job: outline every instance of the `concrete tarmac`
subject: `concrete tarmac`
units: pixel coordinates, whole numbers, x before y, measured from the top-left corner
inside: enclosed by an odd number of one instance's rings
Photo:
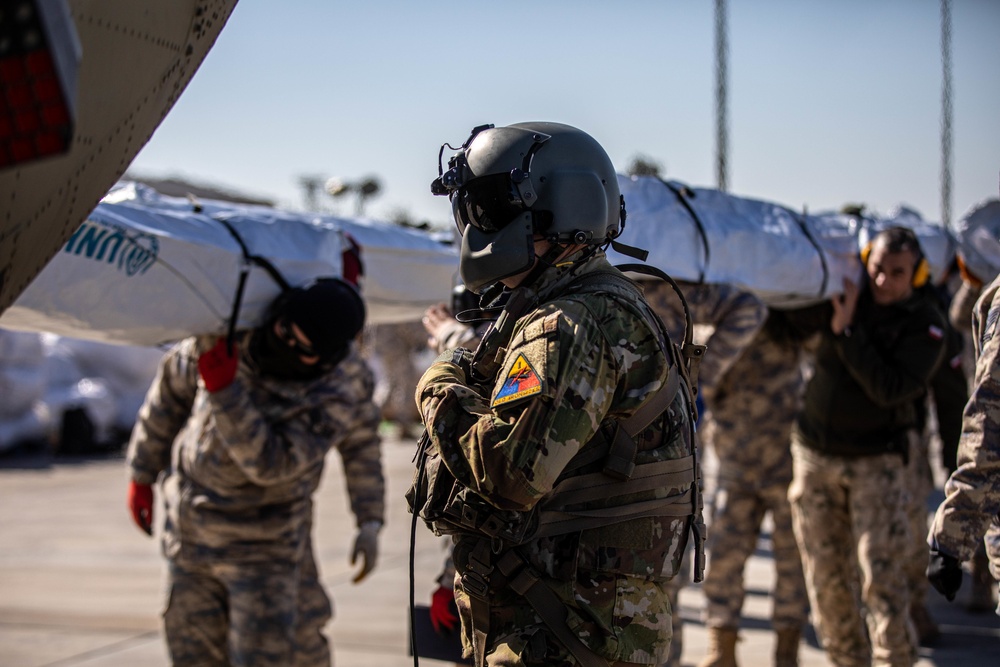
[[[121,455],[65,458],[27,452],[0,456],[0,667],[159,667],[169,665],[160,625],[165,571],[157,539],[149,538],[133,525],[125,506],[126,472]],[[355,569],[347,562],[356,529],[347,505],[339,457],[332,453],[317,499],[315,535],[316,554],[322,577],[335,604],[335,617],[328,629],[336,664],[341,667],[402,667],[414,664],[407,651],[410,521],[403,495],[412,478],[413,442],[389,435],[383,443],[383,458],[388,480],[387,524],[381,538],[381,556],[376,571],[360,585],[350,583]],[[1000,665],[1000,618],[993,614],[969,614],[964,608],[968,577],[956,603],[950,604],[932,590],[928,595],[932,613],[942,628],[942,638],[933,649],[922,647],[918,667]],[[774,640],[768,620],[773,571],[766,535],[747,567],[748,589],[737,659],[742,667],[770,666]],[[415,595],[418,603],[427,604],[444,556],[444,544],[419,524],[415,544]],[[698,585],[683,590],[680,612],[685,620],[683,663],[696,665],[706,651],[707,633],[699,617],[705,604]],[[800,651],[801,667],[817,667],[827,664],[810,631]],[[447,663],[420,659],[428,667]],[[156,517],[158,531],[163,512]]]

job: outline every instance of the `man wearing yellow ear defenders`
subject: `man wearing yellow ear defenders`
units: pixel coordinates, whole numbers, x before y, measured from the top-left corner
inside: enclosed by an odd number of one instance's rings
[[[878,234],[862,254],[867,276],[860,286],[845,278],[842,293],[832,300],[830,317],[817,350],[813,375],[805,390],[804,404],[792,432],[794,476],[790,491],[796,538],[801,552],[809,596],[818,631],[831,664],[840,666],[873,665],[912,666],[917,652],[907,628],[909,597],[901,556],[910,542],[906,506],[909,491],[906,465],[917,438],[915,401],[924,395],[929,380],[944,356],[945,317],[932,303],[914,290],[927,282],[929,273],[916,236],[908,228],[892,227]],[[859,591],[866,616],[862,616],[854,591]]]
[[[923,287],[929,281],[930,275],[929,265],[920,248],[918,240],[911,230],[903,227],[893,227],[884,231],[862,249],[860,256],[870,280],[870,285],[875,302],[883,306],[907,299],[915,288]],[[890,244],[898,248],[897,252],[890,252]],[[910,250],[910,257],[906,256],[906,250]],[[878,245],[874,242],[883,239]]]

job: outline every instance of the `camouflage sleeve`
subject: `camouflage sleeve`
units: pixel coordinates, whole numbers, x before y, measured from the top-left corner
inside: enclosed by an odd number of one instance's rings
[[[706,401],[710,401],[714,391],[721,379],[738,359],[763,325],[767,316],[767,307],[756,295],[729,285],[696,285],[690,296],[686,295],[694,323],[713,326],[713,332],[705,342],[707,349],[699,371],[699,390],[704,392]]]
[[[972,316],[974,307],[982,289],[964,280],[953,298],[949,307],[948,318],[952,326],[959,331],[970,331],[972,326]]]
[[[961,361],[961,350],[953,355],[949,349],[949,357],[944,359],[932,377],[930,387],[938,425],[938,434],[942,443],[941,452],[941,462],[949,473],[955,470],[958,444],[962,428],[963,411],[968,399],[968,383]]]
[[[500,509],[527,511],[548,491],[571,458],[592,437],[611,404],[614,394],[601,388],[616,385],[619,368],[602,334],[585,316],[585,307],[574,302],[560,302],[562,309],[551,303],[530,316],[529,321],[514,337],[504,357],[502,370],[489,396],[467,385],[465,373],[459,365],[445,360],[434,362],[417,387],[417,399],[430,439],[454,477]]]
[[[694,325],[708,325],[714,330],[706,342],[707,351],[700,364],[698,379],[699,389],[708,400],[723,376],[736,361],[763,325],[767,316],[767,306],[754,294],[729,285],[678,282],[687,305]],[[680,344],[684,334],[685,322],[683,307],[671,286],[666,281],[644,281],[643,288],[647,301],[663,322],[672,340]]]
[[[188,339],[176,345],[164,356],[139,412],[130,439],[126,458],[132,480],[142,484],[153,484],[160,473],[169,467],[174,440],[189,418],[198,385],[198,373],[194,353],[194,339]]]
[[[464,347],[469,348],[475,347],[475,343],[479,337],[473,327],[467,324],[455,320],[447,325],[447,326],[438,338],[435,338],[436,346],[436,351],[440,353],[450,349],[455,349]]]
[[[946,498],[936,512],[928,540],[931,545],[963,561],[970,560],[986,532],[992,518],[1000,514],[1000,337],[997,330],[998,314],[1000,310],[1000,291],[992,295],[988,313],[982,313],[984,303],[978,307],[984,318],[977,318],[980,338],[974,387],[964,413],[957,461],[958,467],[945,484]]]
[[[902,332],[887,357],[871,341],[870,334],[864,326],[856,326],[850,336],[835,336],[835,348],[848,371],[872,401],[883,407],[893,407],[919,398],[925,394],[933,374],[945,356],[946,350],[944,336],[945,323],[937,311],[927,308],[916,312],[910,325]]]
[[[343,465],[349,501],[358,526],[368,521],[379,521],[384,523],[385,481],[381,461],[381,441],[377,431],[380,419],[380,411],[372,398],[374,382],[371,372],[362,360],[357,358],[358,369],[352,375],[355,379],[351,387],[352,400],[336,406],[334,410],[337,420],[344,425],[344,436],[337,446]]]

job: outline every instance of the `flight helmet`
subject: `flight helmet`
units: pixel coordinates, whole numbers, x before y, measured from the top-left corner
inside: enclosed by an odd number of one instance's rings
[[[449,196],[456,224],[462,237],[460,272],[466,287],[478,293],[491,284],[531,268],[535,262],[534,239],[543,238],[558,244],[605,245],[620,233],[625,211],[613,164],[601,145],[587,133],[568,125],[549,122],[525,122],[497,128],[491,125],[477,126],[443,169],[439,153],[439,177],[431,184],[432,194]]]

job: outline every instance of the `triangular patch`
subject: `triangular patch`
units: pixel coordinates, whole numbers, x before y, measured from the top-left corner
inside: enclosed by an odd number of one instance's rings
[[[491,408],[540,393],[542,389],[541,379],[523,354],[519,354],[507,375],[503,385],[492,402]]]

